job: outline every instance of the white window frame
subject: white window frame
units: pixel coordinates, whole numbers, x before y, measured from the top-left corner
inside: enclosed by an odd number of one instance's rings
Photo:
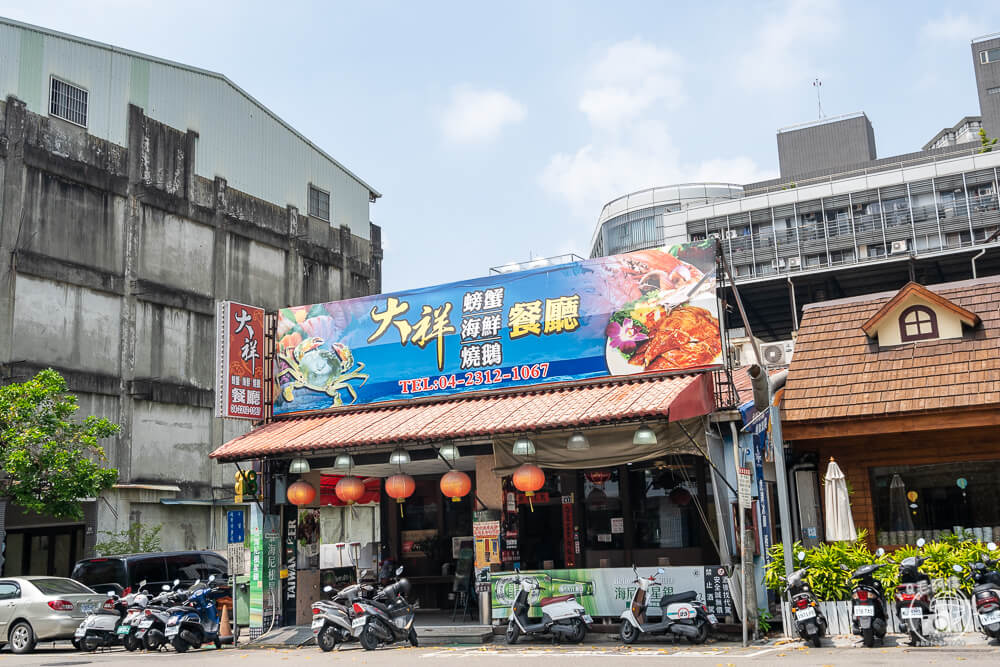
[[[990,49],[985,49],[980,52],[980,60],[981,64],[988,64],[998,62],[1000,62],[1000,47]],[[989,54],[994,51],[997,52],[998,56],[996,59],[992,60],[989,58]]]
[[[307,189],[307,209],[308,215],[327,222],[331,221],[332,196],[330,192],[310,183]],[[311,195],[313,190],[325,195],[327,198],[327,216],[325,219],[311,210]]]
[[[48,92],[48,115],[80,127],[87,128],[89,121],[90,102],[89,97],[89,90],[86,88],[61,77],[50,75],[50,82]],[[86,96],[84,118],[86,122],[82,124],[74,120],[53,112],[52,105],[52,96],[56,81],[64,85],[69,86],[83,92]]]

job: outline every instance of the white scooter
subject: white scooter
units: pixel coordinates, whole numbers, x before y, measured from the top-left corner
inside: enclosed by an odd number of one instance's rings
[[[512,580],[519,586],[519,590],[512,603],[506,636],[507,644],[515,644],[521,634],[530,635],[541,635],[550,634],[554,642],[563,639],[576,643],[582,643],[593,620],[572,594],[545,598],[539,601],[543,614],[540,621],[532,622],[528,617],[531,599],[540,588],[536,579],[532,577],[521,577],[517,570],[517,575]]]
[[[620,637],[625,644],[633,644],[642,633],[655,634],[670,634],[683,637],[693,644],[701,644],[706,640],[709,632],[717,622],[716,617],[708,612],[707,608],[697,600],[697,592],[691,591],[662,596],[658,602],[661,615],[658,622],[649,622],[646,617],[646,611],[649,604],[649,589],[656,581],[656,576],[664,573],[663,568],[658,568],[655,574],[641,578],[633,565],[637,587],[630,604],[621,615]]]

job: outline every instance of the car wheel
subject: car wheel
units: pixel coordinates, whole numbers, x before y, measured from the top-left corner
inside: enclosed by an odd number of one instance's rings
[[[25,621],[20,621],[13,625],[10,630],[8,636],[9,644],[12,652],[16,654],[23,654],[33,652],[36,642],[34,634],[30,624]]]

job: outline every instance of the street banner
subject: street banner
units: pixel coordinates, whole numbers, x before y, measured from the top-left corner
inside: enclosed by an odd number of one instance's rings
[[[534,577],[540,586],[529,598],[529,616],[542,616],[538,601],[548,597],[573,594],[589,615],[596,617],[618,618],[631,602],[637,586],[632,568],[601,568],[597,569],[562,569],[526,571],[519,574],[511,572],[491,573],[493,619],[508,618],[512,603],[520,587],[515,582],[516,577]],[[722,616],[732,613],[732,603],[722,566],[689,566],[685,567],[664,567],[664,572],[648,590],[648,610],[651,615],[658,612],[660,597],[693,590],[697,593],[697,600],[705,604],[710,612]],[[648,576],[656,572],[657,567],[639,567],[639,576]]]
[[[224,300],[218,304],[217,319],[217,345],[215,406],[217,417],[239,419],[261,420],[264,416],[263,392],[264,370],[264,309]]]
[[[281,309],[277,318],[274,414],[302,413],[333,407],[610,376],[714,368],[722,363],[716,276],[716,240],[710,240],[521,271],[408,291]]]

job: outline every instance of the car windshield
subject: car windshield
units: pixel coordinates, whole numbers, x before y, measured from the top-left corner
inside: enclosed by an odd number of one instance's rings
[[[79,562],[74,569],[71,578],[92,588],[116,584],[121,587],[126,586],[126,581],[124,564],[121,559],[116,558],[112,559],[95,559]]]
[[[86,594],[95,594],[95,591],[80,583],[71,579],[59,578],[47,578],[45,579],[35,579],[31,580],[31,584],[35,586],[43,595],[63,595]]]

